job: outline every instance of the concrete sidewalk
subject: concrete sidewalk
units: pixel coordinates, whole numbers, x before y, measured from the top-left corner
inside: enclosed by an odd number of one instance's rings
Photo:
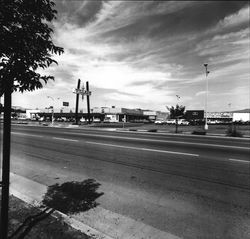
[[[79,230],[87,235],[96,239],[165,239],[179,239],[181,238],[166,232],[165,232],[151,226],[135,220],[131,218],[112,212],[99,206],[84,213],[80,213],[69,216],[57,211],[53,214],[56,216],[59,214],[67,224],[76,229]],[[10,193],[16,197],[26,202],[35,206],[39,206],[40,205],[44,195],[47,191],[47,186],[41,184],[18,175],[11,172],[10,177]]]

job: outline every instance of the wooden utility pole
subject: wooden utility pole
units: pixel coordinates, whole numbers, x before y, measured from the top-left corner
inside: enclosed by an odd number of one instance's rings
[[[87,110],[88,124],[90,124],[91,123],[90,118],[90,99],[88,98],[90,98],[89,83],[87,80],[86,85],[87,99]]]
[[[0,231],[0,238],[3,239],[7,239],[8,235],[8,224],[9,218],[8,220],[9,202],[9,195],[10,173],[10,150],[11,128],[11,100],[12,82],[11,80],[7,80],[5,85],[4,94],[4,117],[3,138],[3,142],[2,163],[2,185],[1,206]]]
[[[76,92],[76,102],[75,117],[75,124],[78,125],[78,112],[79,98],[80,85],[81,81],[79,78],[78,81]]]

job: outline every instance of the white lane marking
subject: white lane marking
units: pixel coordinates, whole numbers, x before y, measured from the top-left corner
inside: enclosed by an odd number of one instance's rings
[[[246,163],[250,163],[250,161],[237,159],[229,159],[229,161],[232,161]]]
[[[12,134],[21,135],[29,136],[34,137],[40,137],[41,138],[45,136],[38,135],[28,134],[16,132],[11,132]]]
[[[79,140],[70,139],[64,138],[53,137],[53,139],[59,140],[70,141],[74,142],[78,142]]]
[[[102,135],[89,134],[83,133],[71,133],[64,131],[65,134],[78,135],[85,136],[89,136],[102,138],[106,138],[123,139],[134,140],[141,141],[154,142],[171,143],[182,144],[193,145],[198,146],[196,145],[205,146],[210,146],[215,147],[228,148],[233,149],[231,148],[238,149],[243,149],[250,150],[250,148],[248,147],[234,146],[215,144],[209,144],[205,143],[189,142],[181,141],[163,140],[154,139],[142,138],[124,137],[120,136]]]
[[[101,143],[90,141],[86,141],[86,143],[91,144],[101,145],[105,146],[121,148],[130,149],[146,151],[156,152],[163,153],[172,154],[176,154],[192,156],[196,157],[200,156],[198,154],[194,154],[179,152],[171,151],[159,150],[147,148],[140,148],[128,146],[117,145],[113,144],[109,144]]]

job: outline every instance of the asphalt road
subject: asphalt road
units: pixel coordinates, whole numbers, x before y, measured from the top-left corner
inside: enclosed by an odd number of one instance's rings
[[[167,232],[182,238],[248,238],[250,231],[250,219],[249,215],[250,203],[250,143],[249,139],[222,138],[216,137],[161,134],[157,133],[119,132],[90,129],[74,129],[38,127],[12,126],[12,154],[11,171],[46,185],[68,181],[93,178],[101,183],[100,191],[104,192],[103,196],[98,199],[101,208],[107,212],[142,223],[163,232]],[[89,217],[89,221],[94,220]]]

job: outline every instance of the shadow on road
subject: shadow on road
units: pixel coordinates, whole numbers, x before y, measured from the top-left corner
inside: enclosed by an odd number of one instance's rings
[[[47,206],[62,212],[66,214],[71,214],[86,211],[99,205],[95,200],[104,194],[104,193],[97,192],[98,188],[99,188],[100,184],[93,179],[88,179],[81,182],[71,181],[73,182],[67,182],[60,185],[56,184],[49,186],[46,194],[43,199],[43,203]]]

